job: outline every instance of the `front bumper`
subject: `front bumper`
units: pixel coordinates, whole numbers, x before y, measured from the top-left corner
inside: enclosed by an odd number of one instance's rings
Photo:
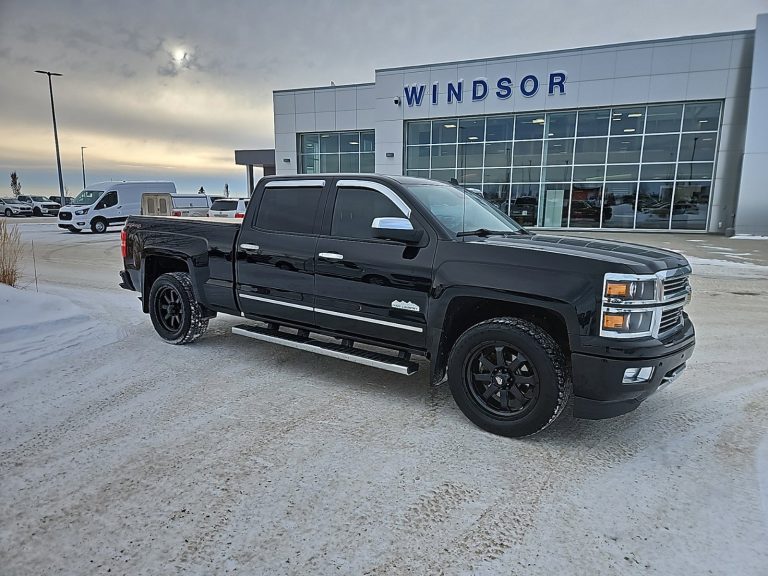
[[[659,342],[657,346],[644,346],[639,356],[636,349],[623,357],[615,355],[603,356],[574,353],[572,357],[572,367],[574,391],[574,414],[575,418],[594,419],[609,418],[627,413],[635,409],[661,386],[678,377],[693,353],[695,345],[695,334],[693,326],[686,317],[684,326],[672,342],[664,343]],[[651,366],[655,369],[652,376],[648,381],[637,383],[621,383],[626,369]],[[628,348],[632,344],[627,342]]]

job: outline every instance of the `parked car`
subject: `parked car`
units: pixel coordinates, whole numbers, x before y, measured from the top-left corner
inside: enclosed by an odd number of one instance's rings
[[[76,196],[71,205],[60,209],[58,217],[58,227],[76,233],[89,228],[94,233],[104,233],[109,225],[122,225],[129,215],[140,215],[142,195],[148,193],[176,193],[174,182],[152,181],[116,182],[112,180],[91,185]]]
[[[411,357],[422,356],[429,362],[431,383],[447,381],[457,405],[470,420],[487,431],[506,436],[531,435],[557,420],[573,394],[573,414],[578,418],[607,418],[630,412],[660,387],[676,379],[695,349],[695,331],[685,309],[690,297],[690,263],[677,252],[613,241],[530,233],[479,196],[455,186],[417,178],[363,174],[343,175],[268,176],[260,180],[243,221],[129,217],[121,234],[122,288],[136,291],[160,338],[174,344],[188,344],[201,336],[216,313],[231,314],[252,321],[232,328],[235,334],[408,375],[421,368]],[[313,333],[337,339],[315,338]]]
[[[48,198],[51,202],[56,203],[61,205],[61,197],[59,196],[49,196]],[[65,196],[64,199],[64,205],[69,205],[72,203],[73,197]]]
[[[184,194],[154,193],[152,194],[144,194],[142,197],[141,215],[167,216],[186,217],[207,217],[211,203],[208,196],[199,194]]]
[[[235,218],[244,218],[249,203],[249,199],[237,198],[230,198],[228,199],[223,199],[215,200],[208,212],[208,216],[212,217]]]
[[[34,216],[40,216],[47,215],[56,216],[58,213],[61,206],[58,202],[51,202],[48,198],[41,196],[18,195],[18,200],[29,204],[32,208]]]
[[[16,216],[24,216],[31,217],[33,214],[33,209],[29,204],[22,202],[15,198],[2,198],[0,201],[0,213],[7,217]]]

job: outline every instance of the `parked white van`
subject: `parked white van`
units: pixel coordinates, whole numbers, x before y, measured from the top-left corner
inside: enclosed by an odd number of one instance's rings
[[[108,181],[91,185],[78,194],[70,204],[60,209],[58,215],[58,227],[77,233],[87,228],[96,233],[104,233],[109,225],[123,224],[129,215],[141,215],[141,206],[142,196],[146,193],[168,193],[173,194],[177,191],[174,183],[165,181]]]
[[[201,194],[179,194],[157,193],[146,193],[142,197],[141,215],[148,216],[207,217],[211,202],[208,196]]]

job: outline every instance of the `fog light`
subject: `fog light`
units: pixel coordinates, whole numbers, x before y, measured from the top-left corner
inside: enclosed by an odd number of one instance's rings
[[[625,370],[622,382],[623,384],[640,383],[649,381],[653,375],[654,369],[653,367],[643,367],[639,368],[629,368]]]

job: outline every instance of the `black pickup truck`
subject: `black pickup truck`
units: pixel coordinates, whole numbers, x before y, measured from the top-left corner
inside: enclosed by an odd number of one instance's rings
[[[479,196],[452,185],[418,178],[338,174],[263,178],[258,183],[244,219],[235,221],[129,216],[122,234],[122,287],[137,292],[159,335],[170,343],[185,344],[198,339],[217,312],[241,316],[251,322],[232,328],[238,334],[409,375],[419,369],[413,355],[428,359],[434,385],[447,379],[455,401],[468,418],[486,430],[505,436],[523,436],[542,430],[559,416],[572,395],[575,417],[595,419],[616,416],[633,410],[648,396],[680,374],[694,350],[694,328],[683,308],[690,299],[689,263],[677,253],[627,243],[530,233]]]

